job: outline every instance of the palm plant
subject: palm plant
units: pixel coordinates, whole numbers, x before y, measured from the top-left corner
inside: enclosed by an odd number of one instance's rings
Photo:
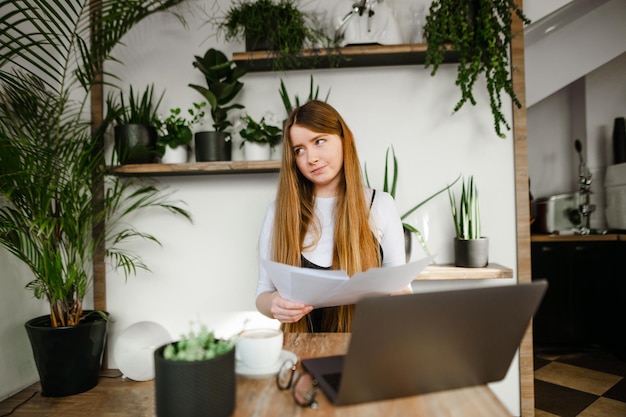
[[[0,209],[0,243],[31,269],[35,278],[26,286],[39,298],[46,298],[50,306],[52,326],[71,326],[80,323],[84,295],[93,279],[92,262],[102,244],[114,267],[122,268],[126,275],[136,272],[136,268],[147,268],[140,258],[124,249],[122,244],[132,239],[141,238],[159,242],[154,236],[137,230],[124,220],[143,208],[156,207],[189,218],[189,214],[153,184],[138,184],[106,175],[101,143],[106,124],[92,127],[88,109],[91,89],[101,83],[105,74],[103,64],[112,57],[113,49],[134,25],[152,14],[170,9],[184,0],[65,0],[0,0],[0,14],[4,18],[0,33],[0,194],[6,201]]]

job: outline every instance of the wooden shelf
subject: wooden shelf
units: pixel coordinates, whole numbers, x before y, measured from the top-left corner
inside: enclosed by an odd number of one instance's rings
[[[297,68],[284,68],[288,70],[363,67],[409,65],[423,65],[425,60],[427,44],[404,44],[392,45],[365,44],[348,46],[334,50],[316,49],[303,49],[301,58],[302,66]],[[272,71],[272,65],[275,55],[270,51],[254,51],[252,52],[239,52],[233,53],[233,60],[240,66],[244,67],[250,72]],[[444,58],[444,63],[458,62],[458,53],[449,49]]]
[[[279,172],[281,161],[277,160],[269,160],[265,161],[228,161],[202,162],[178,164],[132,164],[116,166],[110,168],[110,173],[119,176],[171,176],[194,175],[211,175],[234,174],[257,173],[272,173]]]
[[[481,268],[466,268],[456,267],[450,264],[436,265],[430,265],[425,268],[424,271],[417,276],[416,280],[459,280],[482,279],[505,278],[513,278],[513,273],[512,269],[503,266],[495,263],[490,263],[487,267]]]

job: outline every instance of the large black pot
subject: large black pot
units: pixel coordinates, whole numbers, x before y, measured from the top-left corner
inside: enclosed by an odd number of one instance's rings
[[[199,162],[222,161],[227,161],[231,160],[232,148],[232,142],[228,133],[219,131],[205,131],[195,133],[195,147],[196,161]]]
[[[226,417],[231,415],[235,406],[236,388],[235,365],[235,348],[231,349],[227,354],[217,356],[212,359],[197,361],[178,361],[166,360],[163,356],[164,345],[156,350],[154,354],[155,362],[155,385],[156,411],[157,417]]]
[[[87,391],[95,387],[98,383],[107,330],[107,321],[96,312],[90,311],[84,311],[85,318],[79,325],[70,327],[52,327],[49,315],[37,317],[28,321],[25,325],[31,344],[35,361],[40,378],[43,396],[56,397],[72,395]]]
[[[125,125],[119,125],[114,127],[115,148],[120,164],[130,164],[153,163],[157,156],[157,150],[158,134],[154,126],[138,124],[129,124]]]

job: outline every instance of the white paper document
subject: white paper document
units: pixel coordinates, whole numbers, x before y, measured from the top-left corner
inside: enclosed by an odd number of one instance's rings
[[[312,305],[316,308],[352,304],[364,296],[385,295],[400,291],[410,284],[425,267],[431,263],[433,257],[427,257],[415,262],[395,267],[375,268],[355,274],[350,278],[345,271],[331,270],[322,270],[296,267],[263,259],[260,261],[275,286],[283,298]]]

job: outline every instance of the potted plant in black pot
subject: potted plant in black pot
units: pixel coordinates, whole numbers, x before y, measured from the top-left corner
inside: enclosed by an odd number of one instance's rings
[[[223,17],[215,19],[214,23],[227,41],[234,39],[244,40],[246,45],[246,51],[267,50],[269,56],[273,57],[272,66],[273,70],[283,70],[287,68],[299,68],[302,64],[302,48],[324,48],[328,50],[330,57],[339,57],[339,53],[332,53],[337,44],[328,36],[312,14],[299,9],[295,0],[258,0],[254,1],[240,0],[232,4]]]
[[[235,338],[225,340],[215,338],[213,332],[209,332],[206,326],[202,326],[196,334],[193,330],[186,336],[182,336],[179,341],[162,346],[154,352],[155,368],[155,386],[156,412],[158,417],[201,417],[205,416],[224,417],[231,415],[234,409],[236,392],[235,359]]]
[[[455,266],[462,267],[485,267],[488,263],[489,246],[488,238],[481,235],[480,214],[478,190],[475,183],[473,176],[470,176],[467,182],[463,182],[461,194],[458,206],[454,194],[448,189],[450,204],[455,228],[454,253]]]
[[[154,95],[154,85],[148,85],[140,96],[136,95],[131,85],[127,99],[123,92],[119,90],[117,100],[112,93],[106,98],[107,112],[106,119],[115,121],[114,131],[115,149],[120,164],[132,164],[151,163],[155,162],[157,155],[157,143],[159,139],[158,129],[161,123],[158,116],[158,108],[163,98],[164,92],[156,99]]]
[[[233,125],[228,118],[228,114],[231,110],[245,108],[240,104],[229,104],[239,93],[244,86],[240,80],[247,72],[244,68],[238,67],[236,63],[228,59],[223,52],[211,48],[202,56],[195,56],[194,67],[201,71],[206,81],[206,87],[195,84],[189,84],[189,86],[199,92],[209,103],[213,124],[214,131],[203,131],[195,133],[195,142],[196,162],[227,160],[231,159],[232,144],[230,136],[226,129]]]
[[[136,229],[125,219],[145,208],[157,208],[190,217],[153,184],[137,184],[106,174],[103,153],[100,145],[105,126],[92,130],[88,107],[91,87],[100,82],[102,65],[127,31],[144,18],[178,4],[180,0],[140,1],[127,5],[129,13],[119,14],[119,1],[105,0],[99,3],[100,13],[92,13],[90,0],[81,3],[35,2],[5,2],[0,5],[4,26],[0,34],[0,185],[0,193],[6,202],[0,208],[0,244],[28,266],[34,277],[26,287],[34,296],[47,302],[51,313],[31,320],[26,325],[44,396],[65,396],[89,390],[97,384],[106,332],[105,312],[83,311],[83,303],[87,290],[92,285],[94,257],[103,247],[114,267],[120,267],[127,275],[147,266],[137,256],[123,247],[125,241],[140,238],[158,242],[154,236]]]
[[[454,111],[458,111],[468,101],[473,105],[477,104],[472,91],[481,73],[485,76],[494,122],[494,128],[499,137],[504,137],[502,126],[510,131],[510,126],[502,112],[502,93],[507,93],[518,108],[522,106],[514,91],[512,79],[510,75],[510,42],[514,35],[511,28],[513,12],[526,24],[531,23],[513,0],[434,0],[430,6],[424,27],[424,33],[427,45],[425,68],[432,66],[431,75],[435,75],[447,52],[451,49],[459,55],[458,69],[456,83],[461,89],[461,98],[455,106]]]

